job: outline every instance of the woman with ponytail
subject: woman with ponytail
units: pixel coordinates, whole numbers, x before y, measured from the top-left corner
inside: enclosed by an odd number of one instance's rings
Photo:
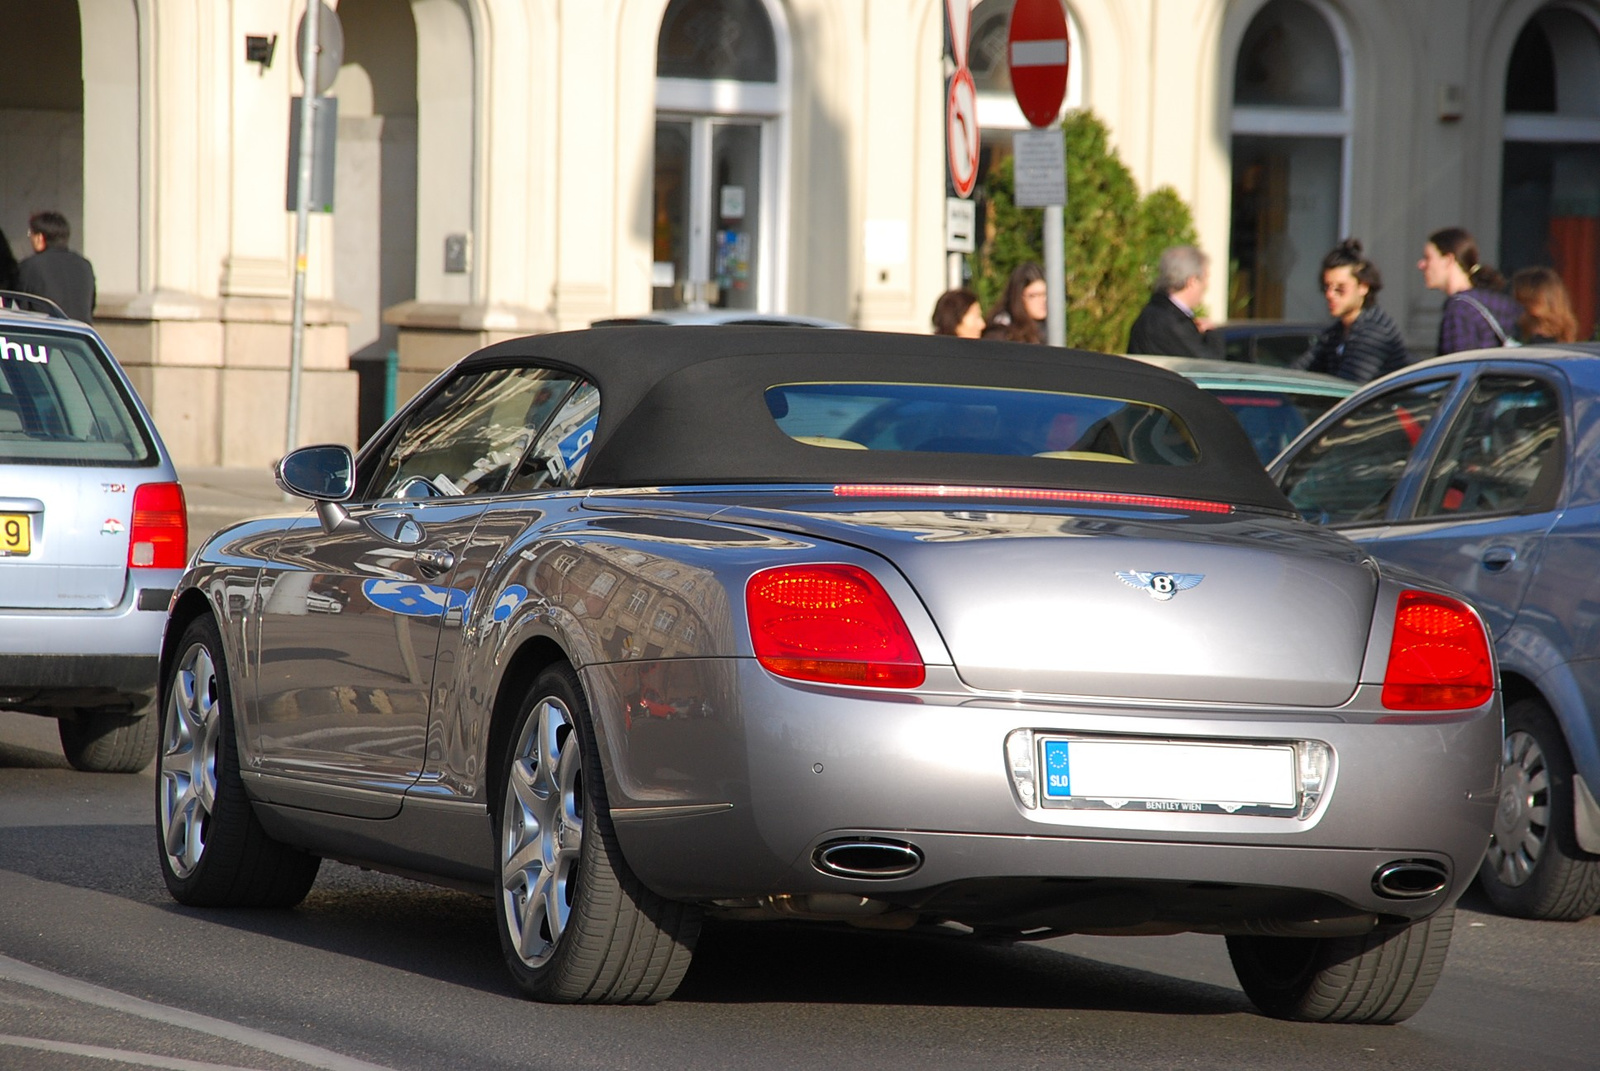
[[[1513,336],[1521,311],[1514,300],[1503,292],[1504,280],[1492,267],[1481,262],[1475,237],[1461,227],[1439,229],[1430,235],[1418,264],[1428,288],[1442,291],[1447,295],[1441,318],[1438,349],[1440,355],[1471,349],[1492,348],[1514,343]]]

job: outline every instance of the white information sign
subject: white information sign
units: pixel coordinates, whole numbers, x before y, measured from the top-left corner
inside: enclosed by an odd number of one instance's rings
[[[1013,134],[1015,180],[1015,203],[1022,207],[1042,207],[1066,204],[1066,186],[1063,136],[1059,129],[1045,128]]]
[[[949,197],[946,201],[946,251],[956,253],[971,253],[975,251],[976,207],[974,202],[967,199]]]

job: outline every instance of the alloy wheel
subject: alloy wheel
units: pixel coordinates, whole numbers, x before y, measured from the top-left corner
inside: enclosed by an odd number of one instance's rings
[[[557,698],[544,697],[529,711],[512,756],[504,801],[501,839],[502,909],[519,958],[529,967],[542,967],[554,953],[567,926],[577,888],[578,868],[584,832],[584,813],[581,751],[570,710]]]
[[[219,705],[215,666],[209,650],[202,644],[195,644],[186,651],[175,675],[163,727],[160,766],[160,816],[163,845],[172,871],[179,877],[188,877],[200,863],[205,851],[207,830],[216,805],[218,753],[221,745],[222,711]]]
[[[1502,783],[1487,860],[1502,883],[1511,887],[1522,886],[1531,876],[1546,848],[1550,830],[1550,776],[1546,757],[1537,740],[1527,732],[1515,731],[1508,734],[1503,744]]]

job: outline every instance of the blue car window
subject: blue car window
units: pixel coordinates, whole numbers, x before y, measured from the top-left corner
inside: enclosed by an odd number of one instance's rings
[[[1451,380],[1447,378],[1416,383],[1385,392],[1356,407],[1293,456],[1280,479],[1280,487],[1302,515],[1323,523],[1355,523],[1383,519],[1390,501],[1427,426],[1437,414]]]
[[[1192,436],[1177,414],[1150,403],[1075,393],[938,384],[900,383],[803,383],[778,385],[766,390],[767,407],[780,428],[794,439],[821,448],[1024,456],[1169,466],[1194,464],[1200,457]]]
[[[1563,453],[1559,447],[1562,422],[1558,393],[1549,385],[1530,376],[1483,376],[1451,429],[1447,444],[1439,453],[1425,483],[1416,514],[1417,518],[1511,513],[1551,508],[1558,485]]]

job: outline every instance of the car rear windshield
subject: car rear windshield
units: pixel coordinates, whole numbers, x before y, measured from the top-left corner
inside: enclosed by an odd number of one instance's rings
[[[1200,457],[1191,433],[1175,413],[1150,403],[1076,393],[941,384],[832,382],[779,384],[765,390],[768,409],[780,428],[794,440],[821,448],[1040,457],[1127,464],[1174,466],[1194,464]]]
[[[1263,463],[1270,462],[1302,431],[1341,399],[1337,395],[1304,393],[1288,390],[1219,387],[1213,391],[1214,397],[1232,412],[1246,432]]]
[[[152,440],[119,381],[108,366],[109,357],[85,338],[0,328],[0,462],[89,466],[154,465],[156,456]]]

